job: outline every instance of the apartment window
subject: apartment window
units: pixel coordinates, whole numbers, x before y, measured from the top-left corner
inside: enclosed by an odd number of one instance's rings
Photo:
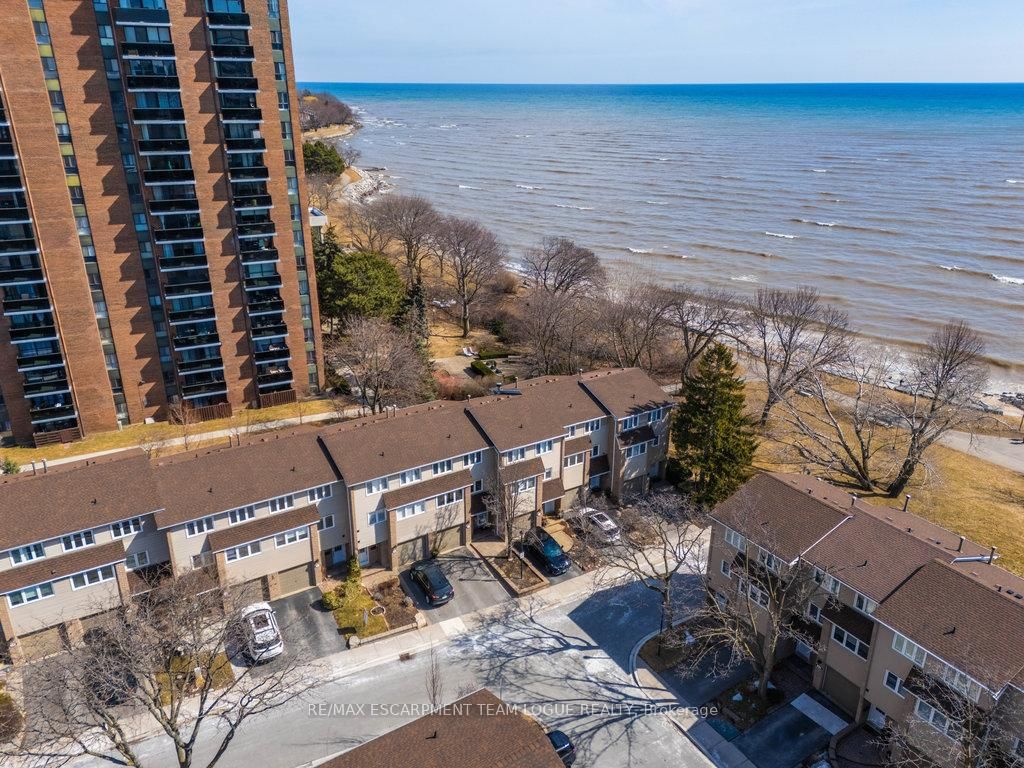
[[[111,26],[103,24],[98,24],[98,31],[101,45],[107,45],[112,46],[114,43],[113,30]]]
[[[374,495],[388,489],[388,481],[386,477],[369,481],[366,485],[366,496]]]
[[[876,611],[878,606],[876,602],[857,592],[855,599],[855,608],[859,611],[865,614],[870,615]]]
[[[463,465],[467,467],[476,465],[482,462],[482,451],[476,451],[466,454],[463,458]]]
[[[425,502],[421,502],[405,505],[396,509],[396,518],[400,520],[415,516],[426,512]]]
[[[125,564],[127,570],[134,570],[145,566],[149,564],[148,551],[141,551],[136,553],[131,554],[126,557]]]
[[[214,530],[214,521],[213,517],[208,517],[186,523],[186,537],[192,537]]]
[[[578,454],[574,454],[566,457],[563,463],[565,467],[571,467],[576,466],[583,463],[584,459],[584,454],[580,453]]]
[[[233,509],[229,511],[229,520],[231,525],[242,523],[252,519],[255,517],[255,505],[249,505],[239,508]]]
[[[740,552],[746,552],[746,540],[743,536],[729,528],[726,528],[724,534],[725,541]]]
[[[34,560],[45,558],[45,549],[41,543],[37,543],[11,550],[10,555],[12,564],[16,565]]]
[[[92,531],[85,531],[79,532],[62,537],[62,544],[64,552],[71,551],[95,544]]]
[[[449,473],[453,471],[453,463],[451,459],[449,459],[442,461],[433,463],[432,468],[432,475],[439,475]]]
[[[131,534],[140,532],[142,528],[142,520],[138,517],[133,518],[113,523],[111,526],[111,533],[114,538],[122,538]]]
[[[279,110],[287,110],[289,107],[289,97],[287,91],[281,91],[277,93],[278,101],[278,106]]]
[[[267,4],[268,8],[268,14],[269,18],[275,19],[280,18],[279,0],[268,0]]]
[[[587,435],[600,429],[600,420],[591,420],[584,425],[584,431]]]
[[[281,134],[283,139],[288,139],[292,137],[292,129],[290,121],[281,121]]]
[[[472,488],[472,494],[477,494],[483,491],[483,479],[474,480]]]
[[[373,526],[386,522],[386,510],[381,509],[368,513],[368,525]]]
[[[536,477],[532,477],[517,481],[516,490],[521,493],[534,489],[536,486]]]
[[[915,708],[915,712],[918,717],[940,732],[945,734],[949,727],[949,722],[947,717],[942,712],[918,698]]]
[[[280,81],[284,81],[286,78],[286,68],[283,62],[274,62],[275,80]]]
[[[758,605],[766,609],[770,606],[770,597],[765,591],[752,584],[741,581],[739,585],[739,593],[748,595],[751,600]]]
[[[65,104],[62,93],[61,91],[49,91],[49,98],[52,107],[59,109],[63,109]]]
[[[720,564],[720,569],[722,574],[727,578],[731,578],[731,568],[729,562],[726,560],[722,560]]]
[[[72,588],[75,590],[103,582],[113,580],[115,576],[114,566],[104,566],[104,567],[87,571],[72,576]]]
[[[332,493],[332,489],[329,484],[308,490],[308,499],[311,503],[331,497]]]
[[[309,535],[308,525],[275,535],[275,546],[279,548],[308,539]]]
[[[38,44],[49,44],[49,34],[47,22],[37,21],[33,21],[33,24],[36,40]]]
[[[646,454],[648,445],[647,443],[642,443],[627,447],[625,454],[626,459],[631,459]]]
[[[525,459],[526,455],[526,448],[517,448],[504,452],[503,456],[506,464],[508,464]]]
[[[653,410],[648,413],[648,423],[654,423],[661,420],[663,418],[665,409],[662,407]]]
[[[840,582],[832,576],[815,567],[815,581],[824,589],[828,592],[834,595],[838,595],[840,591]]]
[[[887,670],[885,673],[884,686],[901,697],[904,697],[903,686],[903,681],[899,676],[892,672]]]
[[[894,636],[892,645],[893,649],[910,659],[919,667],[923,667],[927,654],[925,650],[897,632]]]
[[[763,549],[758,549],[758,560],[764,567],[773,572],[778,573],[780,566],[780,561],[775,556]]]
[[[950,686],[975,702],[979,700],[981,693],[981,686],[973,678],[953,667],[946,665],[943,674],[943,680]]]
[[[230,562],[246,558],[260,553],[260,543],[257,541],[226,550],[226,560]]]
[[[291,494],[279,497],[270,500],[270,508],[271,512],[277,512],[292,508],[294,505],[294,496]]]
[[[317,529],[320,531],[331,529],[335,526],[335,518],[333,514],[329,514],[320,519],[317,524]]]
[[[807,607],[807,615],[811,620],[820,625],[822,622],[821,607],[813,603],[809,603]]]
[[[838,626],[833,626],[833,630],[832,635],[834,640],[845,648],[863,659],[868,659],[868,654],[869,646],[845,630]]]
[[[271,36],[271,46],[273,50],[283,50],[284,46],[284,41],[282,32],[277,30],[271,30],[270,34]]]
[[[442,507],[457,503],[462,501],[464,497],[464,493],[462,489],[453,491],[437,496],[435,500],[438,507]]]
[[[13,607],[26,603],[34,602],[54,595],[52,584],[45,583],[7,594],[9,603]]]
[[[639,426],[639,415],[633,415],[621,420],[621,431],[625,431],[633,429]]]
[[[541,442],[536,445],[535,449],[537,454],[540,455],[548,453],[553,450],[553,440],[547,440]]]

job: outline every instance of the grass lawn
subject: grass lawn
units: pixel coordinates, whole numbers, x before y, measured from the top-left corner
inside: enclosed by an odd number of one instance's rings
[[[16,447],[0,448],[0,458],[9,458],[22,465],[35,461],[61,459],[89,453],[135,447],[183,437],[183,427],[165,422],[131,425],[120,430],[90,435],[78,442],[45,446],[37,449]],[[234,428],[238,428],[244,439],[246,433],[273,427],[275,422],[285,419],[298,417],[301,413],[303,417],[331,411],[334,407],[330,400],[320,399],[275,406],[263,409],[248,409],[240,411],[229,418],[213,420],[189,425],[188,430],[191,435]],[[154,454],[163,455],[184,451],[184,447],[180,446],[160,446],[154,450]],[[190,440],[189,450],[200,447],[200,440]]]
[[[368,612],[377,605],[359,582],[347,581],[335,588],[335,592],[341,600],[340,606],[333,611],[334,618],[340,630],[347,639],[353,635],[363,639],[389,630],[388,622],[383,615],[373,615]],[[364,626],[364,610],[367,616],[367,622]]]
[[[171,677],[181,694],[189,695],[202,685],[202,681],[197,681],[194,675],[194,665],[191,659],[183,656],[177,656],[172,660],[171,669],[171,675],[163,673],[157,675],[157,682],[161,689],[161,703],[166,706],[171,702]],[[212,679],[211,684],[212,689],[219,689],[227,687],[235,680],[233,671],[229,660],[225,653],[221,652],[211,662],[208,653],[200,660],[199,666],[210,669]]]
[[[472,326],[469,338],[463,338],[460,327],[455,323],[441,317],[435,312],[430,322],[430,328],[429,351],[431,358],[445,358],[460,355],[463,347],[471,347],[479,352],[482,348],[496,348],[501,346],[494,335],[483,329]]]

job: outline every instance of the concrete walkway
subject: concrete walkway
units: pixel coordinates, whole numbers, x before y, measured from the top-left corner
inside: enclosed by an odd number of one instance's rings
[[[939,442],[948,447],[977,457],[989,462],[1020,473],[1024,475],[1024,445],[1020,437],[1014,438],[1000,437],[985,435],[977,435],[973,436],[968,433],[954,431],[946,434],[941,437]]]

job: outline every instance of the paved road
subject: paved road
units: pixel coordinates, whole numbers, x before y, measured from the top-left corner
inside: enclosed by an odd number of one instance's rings
[[[1020,443],[1020,438],[1011,438],[982,435],[971,436],[970,434],[961,432],[949,432],[940,439],[941,443],[956,450],[974,455],[987,461],[1015,471],[1024,474],[1024,444]]]
[[[579,747],[579,768],[658,768],[708,765],[692,744],[662,715],[624,709],[629,704],[641,710],[649,702],[627,672],[631,648],[638,638],[658,627],[657,607],[650,591],[637,584],[608,589],[567,605],[535,612],[531,603],[506,602],[507,608],[470,633],[438,648],[446,680],[446,701],[484,685],[507,702],[528,708],[548,726],[565,730]],[[219,765],[225,768],[293,768],[337,754],[414,718],[382,707],[426,704],[425,673],[430,656],[421,652],[408,661],[381,665],[317,688],[307,700],[247,722]],[[147,765],[169,766],[174,763],[158,739],[139,745]],[[209,732],[198,747],[198,764],[211,753]],[[81,767],[107,765],[96,761],[79,761]]]

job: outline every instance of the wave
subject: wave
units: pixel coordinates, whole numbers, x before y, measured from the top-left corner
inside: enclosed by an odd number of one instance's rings
[[[1006,179],[1006,183],[1011,184],[1013,184],[1024,183],[1024,181],[1016,179]]]
[[[759,282],[758,278],[754,275],[746,274],[735,276],[730,277],[730,280],[735,281],[742,282],[755,283]]]
[[[670,205],[668,202],[661,201],[645,200],[644,203],[649,205],[664,206]]]
[[[458,188],[460,189],[469,190],[480,190],[481,188],[469,185],[458,184]]]
[[[935,265],[942,269],[948,271],[955,272],[959,272],[968,271],[963,268],[956,265]]]
[[[959,272],[979,277],[984,277],[1006,285],[1015,285],[1024,286],[1024,278],[1002,275],[979,270],[965,268],[955,265],[946,265],[940,264],[936,265],[941,269],[952,272]]]
[[[626,247],[628,251],[635,254],[649,254],[653,253],[653,249],[639,249],[630,247]]]
[[[518,188],[526,190],[539,190],[542,188],[538,187],[529,185],[519,184],[514,185]]]
[[[808,224],[824,227],[829,227],[829,228],[837,226],[837,222],[818,221],[802,218],[791,218],[790,221],[792,222]]]
[[[799,237],[796,235],[778,233],[767,231],[763,233],[768,236],[779,238],[788,239],[796,239]]]
[[[1021,278],[991,274],[991,278],[1000,283],[1024,286],[1024,278]]]
[[[815,173],[829,173],[831,169],[829,169],[812,168],[811,171]]]
[[[568,209],[573,209],[583,211],[591,211],[595,209],[593,207],[585,206],[579,206],[567,204],[555,204],[555,207],[559,208]]]

